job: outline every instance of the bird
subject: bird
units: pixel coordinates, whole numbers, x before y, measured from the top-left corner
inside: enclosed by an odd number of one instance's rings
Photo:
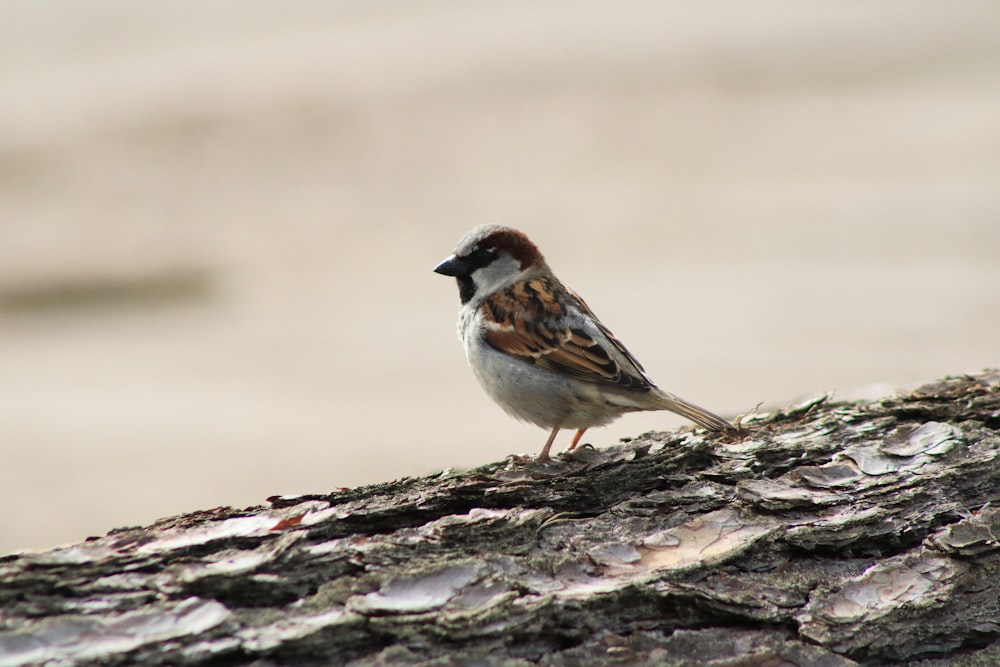
[[[666,410],[679,414],[711,431],[734,431],[734,426],[717,415],[656,386],[632,354],[597,317],[583,299],[558,279],[535,244],[521,231],[504,225],[481,225],[463,236],[452,253],[435,267],[434,272],[457,279],[460,303],[458,330],[471,370],[487,394],[510,415],[551,431],[536,461],[550,461],[550,450],[560,429],[577,429],[567,452],[576,448],[586,429],[607,424],[628,412]]]

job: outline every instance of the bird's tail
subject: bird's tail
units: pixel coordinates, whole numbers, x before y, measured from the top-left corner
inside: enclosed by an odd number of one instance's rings
[[[658,389],[656,389],[660,407],[690,419],[702,427],[711,431],[723,431],[736,430],[733,425],[715,414],[701,407],[686,401],[675,395]]]

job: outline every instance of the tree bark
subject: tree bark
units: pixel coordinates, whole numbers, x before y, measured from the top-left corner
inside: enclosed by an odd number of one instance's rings
[[[978,665],[1000,663],[1000,508],[990,506],[1000,493],[1000,372],[935,381],[912,392],[871,402],[835,402],[828,396],[744,420],[744,431],[735,437],[695,431],[652,433],[604,450],[582,449],[542,465],[513,459],[464,472],[451,472],[315,496],[272,497],[268,505],[240,510],[223,508],[165,519],[145,528],[125,528],[76,545],[0,558],[0,664],[141,664],[562,665],[819,665],[833,667],[860,664]]]

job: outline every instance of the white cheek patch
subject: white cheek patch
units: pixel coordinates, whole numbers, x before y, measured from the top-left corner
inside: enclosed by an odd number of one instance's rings
[[[521,272],[520,262],[506,254],[501,254],[492,262],[486,266],[476,269],[471,273],[471,277],[476,287],[476,294],[485,295],[514,280]]]

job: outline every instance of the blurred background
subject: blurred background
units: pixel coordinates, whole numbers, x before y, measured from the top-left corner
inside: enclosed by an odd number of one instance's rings
[[[474,225],[496,221],[524,229],[539,245],[560,277],[582,294],[663,387],[727,416],[833,389],[848,398],[1000,364],[1000,3],[909,0],[672,2],[312,0],[284,4],[259,0],[0,1],[0,551],[46,547],[188,510],[257,504],[272,494],[315,492],[490,462],[512,453],[538,453],[546,433],[510,419],[480,393],[455,334],[457,287],[431,270]],[[667,413],[629,416],[586,437],[594,446],[686,422]]]

